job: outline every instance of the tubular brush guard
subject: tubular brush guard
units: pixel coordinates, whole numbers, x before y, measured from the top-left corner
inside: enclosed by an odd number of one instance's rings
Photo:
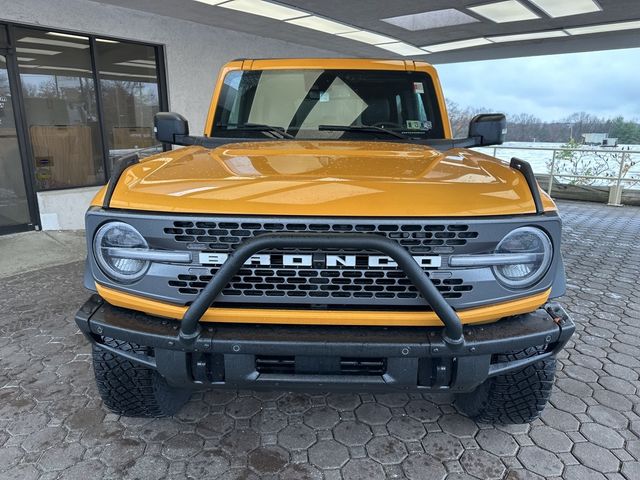
[[[181,342],[186,346],[191,346],[196,342],[201,332],[200,320],[208,308],[213,304],[217,297],[250,257],[260,251],[267,249],[290,248],[330,248],[372,250],[378,251],[391,257],[406,275],[444,324],[442,336],[444,342],[454,349],[464,346],[463,326],[457,314],[434,285],[430,279],[405,248],[389,238],[367,234],[337,234],[265,234],[259,235],[243,243],[232,253],[184,314],[181,324],[179,336]]]

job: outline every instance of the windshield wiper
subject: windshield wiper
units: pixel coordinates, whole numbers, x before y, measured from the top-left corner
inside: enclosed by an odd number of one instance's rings
[[[242,130],[264,132],[280,135],[281,138],[287,138],[291,139],[295,138],[294,136],[285,131],[284,127],[273,126],[265,124],[249,123],[245,123],[243,124],[235,124],[219,125],[227,128],[232,127],[238,130]]]
[[[370,125],[355,126],[343,125],[319,125],[317,130],[324,131],[340,131],[353,132],[374,133],[372,134],[383,133],[401,139],[406,140],[409,138],[404,135],[381,127]]]

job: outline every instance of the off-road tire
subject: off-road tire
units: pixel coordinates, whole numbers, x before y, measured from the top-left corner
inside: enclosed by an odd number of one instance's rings
[[[456,404],[460,410],[473,419],[481,423],[500,424],[516,424],[529,423],[540,416],[550,397],[555,377],[556,362],[555,358],[548,358],[514,371],[488,379],[473,391],[456,395]],[[495,357],[498,362],[511,361],[530,357],[541,352],[541,348],[533,347],[524,350],[506,352]]]
[[[174,415],[189,399],[191,393],[187,390],[177,389],[168,385],[165,379],[154,370],[116,355],[106,350],[94,345],[93,350],[93,360],[94,370],[97,386],[104,403],[111,411],[118,414],[131,417],[162,417]],[[134,344],[108,338],[104,338],[104,344],[130,353],[149,354],[148,348]]]

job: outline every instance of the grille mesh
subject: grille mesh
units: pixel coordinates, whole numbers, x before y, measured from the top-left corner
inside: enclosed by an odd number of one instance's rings
[[[223,296],[232,297],[244,296],[251,297],[268,297],[320,299],[326,298],[341,299],[357,298],[386,299],[418,299],[419,293],[402,271],[396,269],[390,270],[334,270],[303,268],[271,269],[256,268],[242,268],[222,292]],[[179,275],[177,280],[171,280],[167,283],[184,295],[197,295],[206,285],[218,269],[211,268],[212,275],[197,275],[185,274]],[[460,298],[464,292],[472,290],[472,286],[463,283],[463,279],[455,278],[432,279],[432,281],[445,298]]]
[[[388,223],[359,223],[353,224],[333,223],[329,224],[296,222],[276,222],[272,223],[262,222],[203,222],[175,221],[172,226],[164,229],[164,233],[173,237],[176,242],[205,244],[207,249],[219,252],[230,252],[241,242],[257,235],[276,232],[353,233],[366,233],[379,234],[395,240],[415,255],[437,252],[442,253],[450,253],[454,247],[466,245],[467,240],[477,238],[478,232],[472,230],[465,224],[427,224],[409,223],[400,225]]]
[[[350,300],[373,299],[377,305],[422,304],[421,296],[403,272],[396,268],[390,268],[361,266],[341,268],[321,268],[305,266],[287,267],[274,266],[270,267],[245,265],[229,283],[218,300],[224,302],[257,301],[261,298],[273,301],[279,298],[286,304],[320,304],[324,303],[348,305]],[[202,222],[174,221],[171,226],[164,228],[164,233],[186,248],[196,248],[223,253],[230,253],[242,242],[257,235],[276,232],[363,233],[383,235],[396,241],[414,255],[452,253],[455,249],[478,237],[478,233],[465,224],[393,224],[389,222],[352,223],[276,222],[246,222],[212,221]],[[220,267],[202,267],[196,274],[186,273],[168,281],[168,285],[184,296],[195,297],[206,285]],[[457,299],[473,289],[473,285],[465,284],[462,279],[452,276],[448,278],[431,278],[434,284],[446,299]],[[380,254],[376,252],[342,250],[323,250],[322,253],[333,251],[345,254]],[[270,250],[263,253],[277,254],[286,250]],[[286,249],[299,252],[305,249]]]

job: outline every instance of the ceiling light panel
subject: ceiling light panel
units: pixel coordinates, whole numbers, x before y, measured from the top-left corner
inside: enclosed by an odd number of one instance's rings
[[[517,0],[503,1],[470,7],[468,9],[475,13],[484,17],[496,23],[504,23],[518,21],[532,20],[540,17],[535,13]]]
[[[137,74],[118,72],[105,71],[101,71],[100,74],[102,76],[113,76],[130,77],[141,78],[156,79],[156,75],[147,75]]]
[[[119,62],[115,64],[117,65],[126,66],[130,66],[134,67],[151,69],[155,70],[156,69],[155,65],[149,65],[136,63],[130,62]]]
[[[640,29],[640,21],[632,21],[628,22],[624,22],[604,24],[570,28],[565,28],[565,31],[572,35],[577,35],[599,33],[636,29]]]
[[[134,59],[136,60],[132,60],[128,61],[131,63],[135,63],[147,65],[151,65],[155,66],[156,64],[156,62],[152,60],[140,59]]]
[[[511,42],[533,40],[559,37],[568,36],[566,32],[562,30],[553,30],[549,31],[535,32],[520,34],[486,37],[492,42],[498,43]]]
[[[476,22],[480,21],[471,16],[452,8],[447,9],[431,11],[382,19],[384,22],[412,31],[417,31],[452,26]]]
[[[461,49],[491,44],[491,42],[485,38],[476,38],[472,39],[444,43],[421,47],[423,49],[431,53],[452,50]]]
[[[196,1],[205,4],[214,6],[223,3],[229,0],[194,0]]]
[[[102,43],[107,43],[116,44],[120,43],[120,42],[113,40],[98,38],[97,37],[96,41]]]
[[[50,70],[70,71],[77,72],[90,73],[90,71],[86,69],[72,67],[50,66],[46,65],[48,66],[38,66],[35,68]]]
[[[62,52],[58,51],[39,49],[29,48],[17,47],[16,50],[17,53],[35,54],[44,55],[56,55],[61,53]]]
[[[529,0],[535,5],[551,17],[560,17],[597,12],[602,10],[600,6],[593,0]]]
[[[403,56],[408,56],[425,55],[429,53],[419,48],[409,44],[402,42],[393,42],[395,43],[381,44],[376,47],[381,48]]]
[[[304,11],[278,4],[262,0],[233,0],[217,5],[220,7],[271,18],[278,20],[286,20],[311,15]]]
[[[84,49],[89,48],[89,43],[77,43],[69,41],[65,41],[52,39],[29,37],[22,37],[17,43],[29,43],[43,45],[47,45],[80,49]]]
[[[77,39],[88,40],[87,36],[76,35],[64,33],[56,32],[47,32],[47,35],[57,36],[59,37],[72,38]]]
[[[338,34],[356,31],[358,29],[354,27],[330,20],[320,17],[314,15],[310,16],[287,20],[287,23],[289,23],[330,34]]]
[[[340,36],[361,42],[373,45],[377,45],[387,43],[394,43],[399,41],[391,37],[389,37],[372,32],[361,30],[357,30],[355,31],[342,34],[338,35]]]

